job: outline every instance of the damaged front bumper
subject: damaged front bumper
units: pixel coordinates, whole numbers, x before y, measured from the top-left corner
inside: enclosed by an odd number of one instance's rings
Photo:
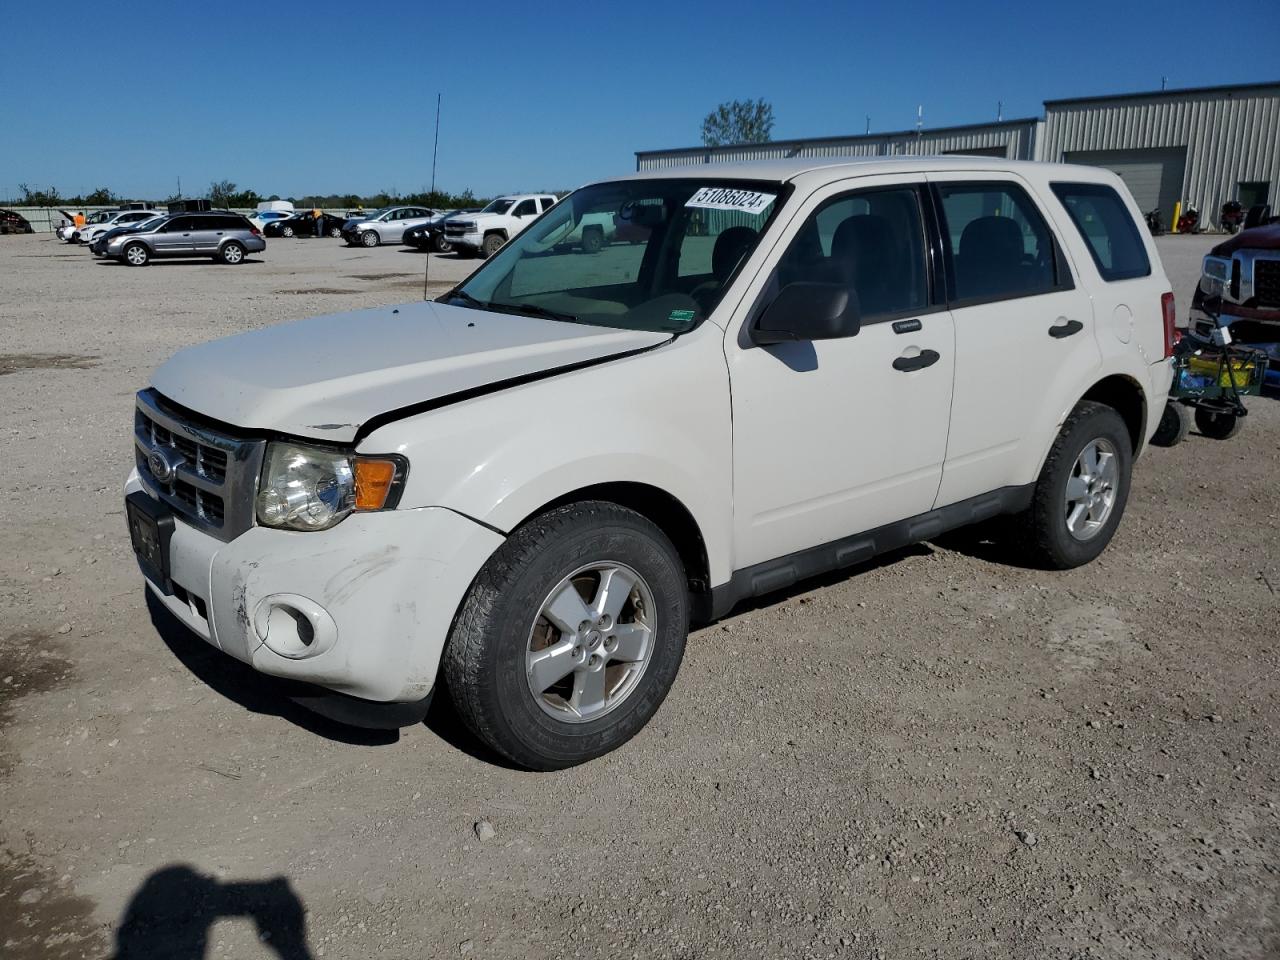
[[[151,591],[178,620],[209,643],[264,674],[301,681],[350,698],[390,705],[424,702],[433,689],[440,658],[453,618],[475,575],[504,538],[499,533],[449,509],[432,507],[351,515],[329,531],[295,532],[256,526],[227,543],[217,539],[176,517],[163,545],[168,582],[147,564],[141,565]],[[149,496],[135,469],[125,484],[125,493]]]

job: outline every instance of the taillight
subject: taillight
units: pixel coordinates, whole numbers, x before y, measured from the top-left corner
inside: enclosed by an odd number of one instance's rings
[[[252,236],[260,236],[261,234],[259,230],[256,226],[251,226],[250,231]]]
[[[1180,334],[1176,327],[1176,310],[1174,294],[1170,291],[1162,294],[1161,303],[1163,317],[1165,340],[1165,359],[1173,356],[1174,348],[1180,337]]]

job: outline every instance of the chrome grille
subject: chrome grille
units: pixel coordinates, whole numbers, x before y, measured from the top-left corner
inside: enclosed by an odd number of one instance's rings
[[[1280,307],[1280,260],[1272,260],[1256,259],[1253,265],[1254,270],[1253,285],[1257,305],[1261,307]]]
[[[254,496],[265,447],[264,440],[239,439],[175,408],[153,390],[144,390],[137,395],[134,431],[136,465],[141,479],[154,496],[170,505],[182,519],[227,542],[254,524]],[[172,474],[163,479],[154,473],[148,460],[155,450],[172,465]],[[164,473],[164,464],[156,465]]]

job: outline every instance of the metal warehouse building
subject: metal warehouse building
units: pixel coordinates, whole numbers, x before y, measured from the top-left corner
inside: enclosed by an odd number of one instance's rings
[[[1280,190],[1280,83],[1276,82],[1046,101],[1044,118],[875,134],[776,141],[766,143],[636,152],[638,171],[697,164],[769,158],[962,154],[1089,164],[1113,170],[1124,179],[1142,211],[1159,208],[1164,224],[1170,224],[1176,203],[1193,204],[1201,211],[1201,222],[1216,225],[1221,203],[1237,198],[1246,208],[1256,203],[1276,203]]]

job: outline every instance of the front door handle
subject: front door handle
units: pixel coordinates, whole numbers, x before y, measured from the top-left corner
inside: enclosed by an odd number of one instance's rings
[[[893,361],[892,366],[899,371],[909,372],[923,369],[935,363],[940,359],[940,354],[936,351],[927,349],[922,351],[916,356],[900,356]]]
[[[1059,339],[1073,335],[1079,332],[1083,329],[1083,325],[1080,321],[1074,320],[1068,321],[1060,317],[1058,323],[1050,327],[1048,331],[1050,336]]]

